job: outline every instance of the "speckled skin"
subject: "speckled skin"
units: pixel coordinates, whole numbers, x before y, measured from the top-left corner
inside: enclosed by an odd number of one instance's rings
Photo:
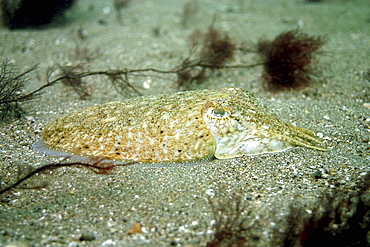
[[[145,162],[180,161],[195,160],[213,156],[215,148],[215,142],[202,118],[201,111],[204,105],[210,100],[228,96],[226,92],[206,91],[184,92],[171,95],[161,95],[146,97],[141,97],[118,102],[113,102],[98,106],[88,108],[79,112],[72,113],[57,119],[45,127],[43,131],[43,141],[48,148],[85,156],[96,156],[119,160],[131,160]]]
[[[113,102],[93,107],[58,118],[44,128],[42,140],[47,148],[83,156],[94,157],[100,157],[117,160],[145,162],[177,162],[198,161],[203,159],[220,158],[229,158],[249,154],[280,151],[295,146],[302,146],[322,150],[317,144],[321,142],[311,131],[289,125],[270,115],[266,111],[249,92],[239,89],[227,88],[220,91],[203,90],[136,98],[117,102]]]

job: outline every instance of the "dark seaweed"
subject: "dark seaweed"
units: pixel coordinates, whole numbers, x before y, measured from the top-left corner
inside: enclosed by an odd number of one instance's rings
[[[73,89],[78,95],[81,100],[85,100],[89,98],[91,95],[91,89],[85,80],[83,80],[81,74],[83,74],[88,72],[90,71],[86,68],[86,64],[80,63],[79,63],[75,65],[68,65],[68,64],[64,66],[60,65],[57,66],[59,72],[58,76],[61,78],[60,80],[64,85]],[[57,68],[53,67],[50,70],[49,75]]]
[[[236,47],[232,40],[226,35],[222,35],[220,31],[210,27],[207,32],[203,34],[203,33],[196,29],[190,37],[190,40],[192,47],[200,47],[200,56],[194,59],[186,58],[182,63],[177,73],[177,83],[180,89],[181,88],[189,89],[194,84],[200,84],[210,75],[215,71],[227,67],[225,64],[233,59]]]
[[[204,35],[202,48],[201,51],[200,58],[199,58],[201,62],[208,65],[212,68],[212,66],[216,68],[223,65],[227,62],[233,59],[234,53],[236,48],[235,45],[229,37],[228,35],[223,35],[217,30],[210,28],[206,34]]]
[[[2,14],[2,24],[10,29],[17,29],[31,27],[38,27],[52,22],[56,16],[61,16],[64,11],[69,8],[74,4],[75,0],[52,0],[54,1],[46,0],[0,0],[0,6]]]
[[[87,43],[79,42],[78,42],[73,52],[70,53],[70,58],[76,61],[83,61],[88,63],[97,58],[101,56],[102,54],[101,50],[98,48],[94,49],[90,49]],[[82,41],[84,38],[83,34],[80,32],[78,32],[78,36],[79,36]]]
[[[28,170],[24,176],[20,177],[20,172],[19,172],[17,181],[10,185],[0,189],[0,195],[15,188],[22,183],[40,173],[54,169],[65,167],[69,167],[86,168],[97,174],[101,174],[105,175],[114,174],[114,168],[121,166],[126,166],[131,165],[137,163],[135,162],[124,164],[117,164],[110,160],[100,158],[96,158],[91,160],[91,162],[83,162],[61,163],[54,163],[43,165],[33,170],[29,171],[28,166],[27,166],[26,170]]]
[[[246,205],[241,195],[239,194],[233,194],[230,196],[225,196],[218,199],[214,198],[208,198],[208,202],[211,209],[213,217],[215,221],[214,229],[214,233],[211,240],[206,244],[207,247],[228,246],[234,246],[236,247],[245,245],[251,237],[248,233],[248,230],[252,227],[247,225],[247,217],[249,213],[246,209]]]
[[[370,180],[370,172],[359,182],[357,191],[351,192],[341,191],[340,188],[335,189],[333,193],[325,193],[312,211],[311,216],[303,217],[305,210],[301,208],[293,206],[290,207],[290,212],[287,217],[287,227],[283,241],[284,246],[296,246],[309,247],[313,246],[317,247],[332,246],[344,247],[349,246],[369,246],[367,236],[370,229],[370,202],[369,198]]]
[[[21,107],[21,103],[27,101],[34,99],[38,95],[36,91],[28,94],[24,93],[24,89],[28,81],[28,74],[35,69],[36,69],[37,65],[23,72],[19,72],[19,69],[14,66],[15,65],[8,60],[5,60],[0,67],[0,118],[3,120],[9,117],[14,117],[19,118],[24,112],[23,108]]]
[[[307,86],[311,80],[310,74],[314,71],[313,61],[317,52],[325,42],[322,37],[314,37],[304,33],[296,29],[290,31],[284,32],[277,36],[273,41],[261,40],[258,44],[258,49],[262,57],[264,65],[264,69],[262,77],[267,84],[267,88],[272,91],[278,90],[295,89]]]

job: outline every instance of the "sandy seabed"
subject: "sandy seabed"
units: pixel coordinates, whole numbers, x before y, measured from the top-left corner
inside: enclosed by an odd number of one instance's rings
[[[258,56],[252,52],[260,39],[272,39],[282,32],[298,28],[307,34],[325,37],[326,41],[318,58],[318,70],[310,86],[298,91],[275,93],[266,91],[261,80],[261,68],[230,70],[223,70],[196,88],[218,89],[224,87],[240,87],[253,92],[275,115],[289,123],[310,129],[322,136],[330,150],[326,152],[301,148],[290,149],[284,152],[219,160],[193,166],[165,167],[145,167],[137,165],[117,168],[114,175],[99,175],[85,169],[63,168],[36,175],[20,187],[34,187],[46,182],[47,187],[39,189],[14,189],[1,196],[0,205],[0,245],[32,246],[204,246],[215,237],[217,216],[214,211],[232,216],[238,201],[245,206],[239,215],[249,230],[243,233],[245,246],[283,246],[284,234],[289,227],[287,221],[292,206],[299,208],[308,216],[326,194],[334,190],[352,191],[369,171],[369,104],[369,77],[370,35],[370,1],[326,1],[314,4],[296,0],[233,1],[209,0],[197,1],[197,11],[188,15],[184,26],[183,11],[186,1],[147,0],[133,1],[121,11],[122,23],[118,19],[111,1],[81,0],[67,14],[67,24],[56,27],[10,31],[0,27],[0,57],[3,62],[7,58],[21,69],[27,69],[38,63],[38,68],[30,73],[27,91],[31,91],[46,83],[46,70],[56,64],[74,64],[83,63],[91,70],[147,68],[172,69],[190,54],[188,39],[195,29],[205,32],[216,15],[215,28],[227,34],[240,47],[232,64],[249,64],[258,62]],[[20,171],[27,172],[27,166],[35,167],[60,160],[33,151],[30,146],[41,137],[41,130],[50,121],[69,112],[93,105],[130,97],[119,93],[102,77],[91,77],[87,80],[92,96],[87,100],[81,100],[75,92],[60,83],[44,90],[42,96],[23,105],[27,113],[19,119],[0,122],[0,176],[3,187],[15,182]],[[151,74],[131,79],[143,95],[177,92],[175,78]],[[76,47],[87,48],[99,54],[87,59],[76,54]],[[141,224],[141,234],[128,234],[137,221]],[[81,235],[90,241],[81,241]]]

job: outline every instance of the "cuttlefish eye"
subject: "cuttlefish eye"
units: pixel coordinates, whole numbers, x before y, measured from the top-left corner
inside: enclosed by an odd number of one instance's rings
[[[212,112],[210,112],[212,117],[219,118],[225,118],[230,116],[230,111],[227,110],[223,108],[215,108],[210,111]]]

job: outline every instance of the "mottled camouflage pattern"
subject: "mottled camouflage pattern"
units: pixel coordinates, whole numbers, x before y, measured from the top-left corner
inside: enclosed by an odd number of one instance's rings
[[[252,154],[281,151],[294,146],[301,146],[321,150],[326,150],[316,144],[322,143],[311,131],[287,124],[269,114],[257,101],[252,94],[242,89],[227,88],[220,91],[203,90],[136,98],[117,102],[113,102],[89,108],[58,118],[44,128],[42,137],[44,144],[48,149],[57,150],[82,156],[97,157],[126,161],[151,162],[193,162],[214,157],[222,159]]]

